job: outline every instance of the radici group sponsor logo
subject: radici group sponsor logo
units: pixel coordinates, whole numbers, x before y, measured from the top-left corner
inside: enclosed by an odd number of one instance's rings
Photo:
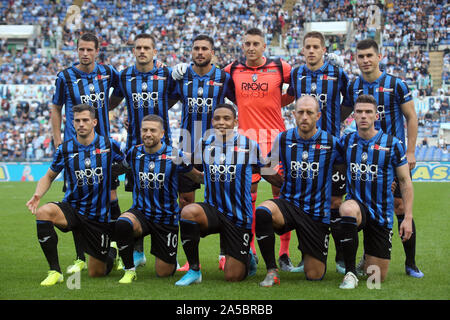
[[[210,179],[211,182],[232,182],[234,179],[235,181],[237,165],[233,164],[227,165],[229,164],[209,164],[208,167]]]
[[[132,97],[133,107],[134,109],[145,108],[152,108],[158,105],[159,93],[157,92],[143,92],[139,93],[132,93]],[[145,84],[146,86],[146,83],[142,83]]]
[[[371,182],[377,180],[378,172],[378,165],[374,164],[356,163],[351,162],[353,163],[350,163],[350,168],[351,178],[352,180],[363,181]]]
[[[103,168],[101,167],[97,167],[95,168],[88,168],[81,170],[76,170],[74,171],[78,186],[93,185],[102,183],[103,179],[104,179],[103,172]],[[88,157],[85,161],[90,160]]]

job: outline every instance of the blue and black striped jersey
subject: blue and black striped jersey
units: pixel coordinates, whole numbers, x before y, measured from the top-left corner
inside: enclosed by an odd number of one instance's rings
[[[332,185],[333,163],[343,163],[338,139],[320,128],[318,128],[316,133],[308,140],[301,139],[297,127],[288,130],[279,134],[276,139],[270,155],[270,159],[275,162],[280,161],[283,169],[284,182],[280,191],[280,198],[285,199],[297,206],[312,217],[315,221],[330,224],[330,210],[332,190]]]
[[[194,156],[194,162],[203,164],[205,188],[204,201],[216,208],[228,218],[232,222],[239,227],[247,229],[251,229],[253,218],[251,190],[252,178],[252,172],[256,171],[263,166],[265,161],[262,155],[258,144],[254,141],[240,134],[235,134],[233,138],[225,142],[214,134],[205,139],[200,140],[195,149]]]
[[[149,114],[155,114],[161,117],[164,123],[165,136],[164,140],[167,144],[171,144],[171,132],[169,122],[169,99],[175,98],[174,94],[175,83],[171,76],[171,69],[166,67],[157,68],[156,66],[150,71],[146,73],[139,72],[135,65],[122,70],[119,74],[119,88],[113,94],[119,97],[125,97],[128,114],[128,122],[127,151],[131,146],[141,144],[141,134],[140,132],[142,119]]]
[[[144,145],[133,146],[128,152],[126,158],[127,163],[131,168],[134,182],[133,191],[133,203],[132,208],[142,211],[148,218],[156,223],[169,225],[178,226],[180,209],[178,205],[178,173],[192,171],[192,165],[188,164],[183,155],[182,151],[174,149],[163,142],[162,147],[156,153],[150,154],[145,151]]]
[[[95,134],[95,138],[91,144],[87,146],[81,144],[75,139],[66,140],[56,150],[50,169],[58,174],[64,169],[66,177],[66,191],[63,201],[68,203],[80,214],[97,221],[104,222],[108,222],[110,218],[109,216],[111,183],[112,179],[111,170],[111,166],[113,162],[120,162],[124,160],[124,155],[120,150],[120,144],[114,140]]]
[[[341,105],[350,106],[347,100],[347,95],[346,91],[348,83],[348,77],[342,68],[337,67],[326,62],[323,66],[316,71],[312,71],[304,65],[291,69],[290,86],[287,92],[297,100],[304,95],[313,95],[318,101],[322,113],[321,118],[317,121],[317,126],[336,137],[340,137],[340,131],[341,121],[345,120],[341,118]]]
[[[340,143],[341,147],[344,151],[344,156],[347,167],[347,174],[346,184],[347,192],[346,199],[355,199],[366,205],[370,213],[370,217],[380,225],[391,229],[393,224],[394,204],[393,194],[391,191],[391,186],[395,176],[397,167],[407,164],[404,144],[394,136],[386,134],[380,129],[377,134],[368,141],[360,137],[357,132],[353,132],[341,138]]]
[[[406,83],[399,78],[383,72],[378,79],[371,83],[364,80],[362,76],[359,77],[350,82],[347,90],[351,107],[354,105],[359,95],[366,94],[371,95],[377,100],[377,112],[380,118],[375,121],[375,128],[383,130],[383,132],[396,137],[406,144],[405,136],[404,117],[401,109],[401,105],[412,100],[412,95]]]
[[[203,136],[207,130],[212,128],[211,123],[213,112],[217,105],[223,103],[226,96],[230,97],[234,91],[231,78],[229,74],[217,68],[213,65],[211,70],[203,76],[199,76],[193,69],[191,64],[184,75],[183,79],[176,82],[176,91],[180,98],[182,105],[181,128],[187,131],[180,136],[180,145],[185,152],[192,152],[198,142]],[[190,140],[188,137],[187,132],[190,136]]]
[[[109,99],[110,89],[118,86],[118,73],[114,67],[108,65],[96,64],[92,73],[86,73],[76,68],[79,63],[75,63],[74,65],[58,73],[55,85],[55,93],[52,100],[53,105],[64,106],[66,120],[64,132],[64,141],[72,139],[76,139],[76,132],[73,125],[73,114],[72,107],[79,104],[87,104],[94,107],[96,116],[98,123],[95,129],[97,133],[105,137],[110,135],[109,118]]]

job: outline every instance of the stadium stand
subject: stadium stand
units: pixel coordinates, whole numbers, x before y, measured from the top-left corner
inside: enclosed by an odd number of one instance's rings
[[[215,39],[216,63],[222,66],[241,56],[239,44],[242,31],[253,26],[262,28],[267,34],[268,54],[282,57],[294,66],[305,63],[300,53],[303,36],[311,27],[314,22],[347,22],[345,33],[325,32],[328,50],[343,57],[346,71],[351,78],[359,73],[354,57],[356,41],[369,37],[374,38],[381,44],[383,58],[382,65],[386,71],[404,79],[413,91],[420,123],[418,143],[425,137],[430,138],[429,146],[418,146],[417,154],[420,159],[448,159],[448,148],[438,143],[443,124],[450,122],[449,109],[450,34],[447,23],[450,17],[448,2],[437,0],[404,0],[366,1],[344,0],[332,1],[302,0],[224,1],[176,0],[84,1],[79,18],[75,15],[72,24],[61,25],[73,1],[66,0],[0,1],[0,26],[32,25],[37,27],[30,37],[18,38],[0,28],[0,138],[1,146],[0,161],[41,160],[52,156],[48,105],[51,98],[56,73],[75,61],[75,40],[82,30],[94,31],[100,36],[101,51],[98,61],[114,65],[119,71],[135,62],[130,49],[136,34],[147,31],[157,38],[158,58],[169,66],[190,60],[190,46],[192,38],[201,33],[207,33]],[[125,140],[123,105],[111,115],[112,135],[121,142]],[[173,128],[179,127],[180,110],[176,106],[171,112]],[[288,129],[295,125],[287,109],[284,113]]]

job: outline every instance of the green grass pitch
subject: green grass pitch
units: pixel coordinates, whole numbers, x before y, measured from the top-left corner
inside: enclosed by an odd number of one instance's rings
[[[264,262],[260,258],[257,275],[239,283],[226,283],[222,272],[218,270],[218,257],[219,247],[217,234],[200,241],[200,255],[203,277],[203,283],[184,288],[175,287],[174,283],[183,276],[179,271],[171,278],[157,278],[154,271],[154,257],[149,254],[150,238],[145,238],[147,265],[137,269],[138,280],[131,285],[119,285],[118,281],[124,272],[114,270],[109,276],[102,278],[89,278],[86,271],[81,272],[80,289],[69,289],[66,273],[63,283],[47,288],[42,287],[38,284],[45,278],[48,266],[36,237],[35,217],[26,209],[25,203],[32,195],[36,186],[36,182],[12,182],[0,184],[1,221],[0,246],[0,300],[22,300],[53,299],[74,300],[109,299],[146,300],[229,300],[317,300],[322,299],[333,300],[337,299],[368,300],[414,300],[419,299],[446,300],[450,299],[450,279],[449,275],[450,259],[450,209],[450,183],[415,183],[414,217],[417,228],[417,263],[426,276],[422,279],[416,279],[406,276],[404,270],[404,254],[395,223],[392,256],[388,277],[379,290],[367,288],[366,278],[361,278],[357,289],[348,291],[340,290],[338,286],[342,280],[342,275],[335,273],[334,244],[330,239],[329,255],[326,276],[319,282],[306,281],[304,274],[296,274],[281,272],[281,285],[273,288],[262,288],[257,285],[264,277],[266,272]],[[59,240],[58,249],[62,271],[73,261],[75,253],[72,234],[58,232]],[[62,200],[61,183],[55,183],[41,202]],[[122,212],[131,206],[131,194],[124,192],[122,184],[119,190],[119,199]],[[290,247],[291,257],[295,265],[300,259],[295,232],[293,233]],[[259,192],[258,203],[271,197],[270,185],[262,181]],[[182,265],[186,260],[181,246],[178,247],[179,261]],[[203,199],[201,192],[197,192],[197,200]],[[357,259],[362,254],[361,241]],[[279,241],[277,236],[277,251]]]

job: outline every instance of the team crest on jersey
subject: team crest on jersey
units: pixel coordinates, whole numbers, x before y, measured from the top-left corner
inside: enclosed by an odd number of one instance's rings
[[[86,167],[90,167],[91,166],[91,162],[90,158],[86,158],[84,162]]]
[[[147,90],[148,86],[146,82],[143,82],[141,86],[142,90],[145,91]]]
[[[325,74],[324,76],[323,74],[320,78],[320,80],[331,81],[337,81],[337,77],[335,77],[329,76]]]
[[[258,80],[258,76],[256,73],[252,75],[252,81],[255,82]]]
[[[155,167],[155,162],[151,161],[150,161],[148,166],[150,171],[153,171]]]
[[[198,92],[197,92],[199,96],[202,96],[203,94],[203,87],[199,87],[198,90]]]
[[[95,88],[94,84],[89,84],[89,88],[90,92],[95,92]]]
[[[315,83],[311,83],[311,92],[315,92],[317,88],[317,84]]]
[[[219,161],[222,165],[224,162],[225,164],[226,156],[223,152],[220,156]]]
[[[363,163],[364,162],[368,159],[368,154],[365,152],[364,151],[361,155],[361,159]]]
[[[302,155],[302,159],[305,160],[307,160],[309,155],[308,151],[303,151]]]
[[[384,147],[377,144],[376,144],[372,146],[371,145],[371,149],[377,150],[388,151],[390,150],[390,148]]]
[[[388,88],[380,87],[375,90],[378,92],[392,92],[395,90],[392,88]]]
[[[166,80],[167,78],[168,77],[163,77],[156,75],[154,75],[153,78],[153,80]]]

